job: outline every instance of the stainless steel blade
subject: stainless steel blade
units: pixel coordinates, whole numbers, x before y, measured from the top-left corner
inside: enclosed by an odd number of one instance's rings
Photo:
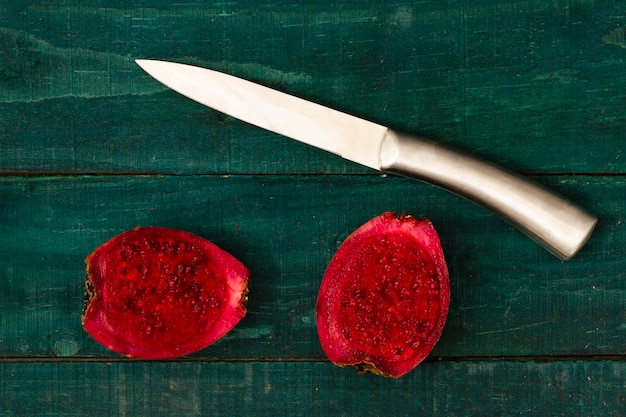
[[[379,150],[388,128],[260,85],[243,79],[208,69],[172,62],[149,60],[136,60],[137,64],[161,83],[191,99],[219,111],[254,125],[339,155],[344,158],[371,168],[380,170]]]

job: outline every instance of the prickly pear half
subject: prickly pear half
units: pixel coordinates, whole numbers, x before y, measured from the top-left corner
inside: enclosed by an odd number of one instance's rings
[[[318,335],[324,352],[333,363],[340,366],[352,366],[361,372],[369,372],[390,377],[399,377],[412,370],[427,357],[442,334],[448,311],[450,296],[448,271],[438,235],[429,220],[386,212],[364,224],[345,239],[329,263],[321,284],[316,307]]]
[[[145,227],[132,230],[119,234],[100,246],[86,258],[87,273],[82,320],[85,329],[97,342],[118,353],[139,359],[165,359],[189,354],[205,348],[227,334],[246,314],[249,272],[243,264],[227,252],[199,236],[185,231],[156,227]]]

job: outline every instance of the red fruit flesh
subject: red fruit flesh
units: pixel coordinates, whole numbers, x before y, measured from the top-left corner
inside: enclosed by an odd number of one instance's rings
[[[332,362],[341,366],[352,366],[363,372],[371,372],[390,377],[400,377],[413,369],[427,357],[441,336],[447,316],[450,297],[448,272],[439,238],[430,221],[386,212],[366,223],[350,235],[341,245],[331,261],[323,278],[316,306],[318,332],[322,348]]]
[[[231,330],[246,315],[248,269],[234,257],[207,240],[188,232],[158,227],[139,228],[119,234],[99,247],[86,258],[87,275],[82,323],[85,329],[93,338],[106,347],[126,356],[144,359],[159,359],[172,358],[192,353],[204,348],[218,340]]]

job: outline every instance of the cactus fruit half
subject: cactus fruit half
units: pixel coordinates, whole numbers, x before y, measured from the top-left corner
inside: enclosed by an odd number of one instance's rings
[[[369,372],[390,377],[399,377],[409,372],[427,357],[440,337],[447,317],[450,295],[448,271],[438,235],[429,220],[386,212],[363,225],[346,238],[333,257],[322,280],[316,307],[318,332],[322,348],[332,363],[341,366],[352,366],[363,372]]]
[[[132,230],[119,234],[97,248],[86,260],[87,275],[82,320],[85,329],[97,342],[118,353],[139,359],[165,359],[189,354],[205,348],[227,334],[246,314],[249,271],[241,262],[214,244],[194,234],[179,230],[156,227],[145,227]]]

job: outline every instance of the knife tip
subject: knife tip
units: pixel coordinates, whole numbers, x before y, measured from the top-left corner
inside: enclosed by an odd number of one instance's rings
[[[148,60],[146,59],[136,59],[134,60],[136,64],[142,67],[146,64]]]
[[[164,62],[162,61],[155,60],[149,59],[135,59],[135,63],[145,71],[150,74],[153,74],[157,69],[162,67]]]

